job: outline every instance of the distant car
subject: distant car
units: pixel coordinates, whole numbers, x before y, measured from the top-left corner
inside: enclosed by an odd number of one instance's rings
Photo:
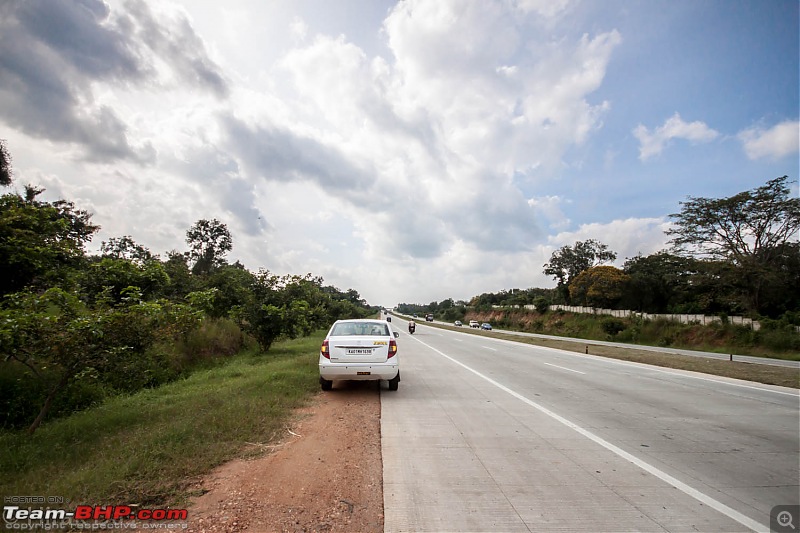
[[[469,322],[469,326],[472,328],[479,328],[480,326],[480,325],[476,320],[472,320]]]
[[[414,319],[418,318],[418,315],[417,314],[413,314],[413,318],[416,318]]]
[[[484,323],[480,326],[482,330],[492,330],[492,326],[488,323]]]
[[[386,380],[390,391],[397,391],[400,379],[398,349],[396,339],[400,334],[394,331],[390,323],[372,319],[337,320],[329,330],[321,346],[319,360],[320,382],[322,390],[327,391],[332,389],[334,380]]]
[[[434,318],[433,314],[429,314],[431,313],[425,315],[427,316],[425,317],[426,321],[431,322],[435,321],[434,320]]]
[[[461,321],[457,320],[454,322],[454,326],[458,326],[459,327],[463,325]]]

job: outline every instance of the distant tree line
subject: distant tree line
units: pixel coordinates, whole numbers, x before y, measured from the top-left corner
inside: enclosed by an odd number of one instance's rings
[[[800,244],[797,239],[800,228],[800,198],[791,196],[787,175],[769,181],[763,186],[722,199],[690,198],[681,204],[681,211],[671,215],[673,226],[667,231],[672,247],[647,256],[640,255],[627,259],[621,269],[602,264],[615,260],[617,255],[600,242],[591,240],[564,247],[554,252],[549,263],[544,265],[544,273],[552,275],[557,282],[557,303],[635,310],[653,313],[740,314],[749,316],[777,318],[785,315],[793,317],[800,311]]]
[[[433,301],[426,305],[402,303],[395,308],[398,312],[403,314],[423,316],[428,313],[432,313],[442,320],[455,320],[463,318],[466,311],[466,307],[467,303],[463,301],[456,302],[452,299],[447,299],[441,302]]]
[[[91,215],[68,200],[42,201],[40,188],[25,185],[23,193],[9,192],[0,196],[0,418],[0,427],[17,427],[24,422],[33,433],[56,404],[60,413],[82,408],[108,395],[155,386],[180,376],[206,361],[200,355],[212,341],[191,343],[193,338],[213,330],[238,339],[228,354],[206,354],[206,359],[234,353],[252,338],[265,352],[277,338],[303,336],[340,318],[364,317],[377,312],[354,290],[341,291],[313,275],[278,275],[265,270],[252,272],[238,262],[231,264],[225,259],[234,242],[226,225],[218,220],[198,220],[186,233],[187,252],[169,251],[163,259],[127,235],[102,242],[99,255],[89,255],[84,248],[100,228],[91,222]],[[0,140],[0,185],[11,185],[11,159],[4,142]]]
[[[800,199],[791,195],[787,176],[771,179],[763,186],[722,199],[689,197],[681,206],[680,212],[670,215],[674,225],[668,231],[670,248],[645,256],[641,254],[626,260],[621,269],[607,264],[616,260],[618,254],[597,240],[579,241],[556,250],[542,270],[556,281],[555,289],[534,288],[505,290],[475,296],[456,309],[463,318],[467,308],[488,309],[494,306],[512,306],[533,305],[542,312],[551,304],[580,305],[616,309],[629,309],[649,313],[673,313],[735,315],[781,319],[796,325],[800,324]],[[428,305],[400,304],[401,312],[433,313],[446,320],[457,315],[452,306],[442,309],[442,304],[432,302]],[[449,316],[443,312],[450,308]]]

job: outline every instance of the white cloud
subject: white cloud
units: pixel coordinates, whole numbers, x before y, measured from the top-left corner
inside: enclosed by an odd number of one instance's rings
[[[524,15],[503,3],[404,1],[397,6],[385,23],[391,49],[395,55],[396,76],[392,88],[396,111],[403,117],[422,116],[435,125],[434,131],[450,153],[470,161],[489,161],[495,168],[507,173],[517,169],[546,171],[558,168],[568,147],[584,141],[590,133],[601,125],[601,118],[610,108],[606,101],[593,106],[585,100],[602,82],[611,53],[621,41],[620,33],[612,31],[594,36],[584,35],[579,41],[551,40],[546,32],[523,34],[523,27],[543,22],[544,18],[534,9]]]
[[[558,196],[546,196],[528,199],[528,204],[547,219],[550,228],[558,230],[562,230],[568,227],[571,222],[561,209],[561,205],[569,202]]]
[[[541,235],[537,220],[538,205],[527,201],[514,178],[544,164],[557,168],[564,153],[572,144],[583,142],[609,107],[606,103],[590,106],[585,98],[601,84],[610,54],[621,39],[616,32],[581,38],[576,42],[523,41],[515,29],[537,13],[525,14],[506,4],[404,1],[396,6],[383,25],[395,61],[370,56],[345,37],[309,36],[308,41],[287,52],[273,73],[284,82],[278,93],[287,111],[279,116],[252,116],[246,123],[226,117],[227,148],[241,164],[249,178],[283,181],[307,180],[351,207],[342,216],[355,222],[365,258],[375,262],[388,255],[434,261],[462,242],[487,252],[525,253]],[[371,198],[391,197],[385,209],[376,208]],[[549,214],[563,221],[551,208]]]
[[[465,241],[458,240],[440,257],[424,262],[409,262],[396,269],[397,275],[391,279],[404,289],[401,293],[401,301],[412,303],[427,303],[433,299],[441,300],[450,297],[457,299],[467,299],[485,292],[497,292],[504,289],[554,286],[554,280],[543,273],[543,266],[550,260],[552,253],[562,246],[589,239],[595,239],[608,245],[609,249],[617,253],[616,266],[621,267],[626,260],[639,254],[649,255],[665,248],[667,239],[664,233],[670,223],[661,218],[630,218],[607,223],[583,224],[576,231],[562,232],[548,238],[546,242],[536,244],[524,253],[498,252],[489,254]],[[376,285],[386,281],[384,277],[373,280]]]
[[[764,129],[757,127],[747,129],[740,132],[738,136],[749,159],[753,160],[764,158],[778,159],[782,157],[796,153],[800,150],[800,122],[788,120],[776,125],[769,129]]]
[[[665,248],[668,240],[665,232],[670,226],[670,222],[662,218],[630,218],[621,220],[615,220],[608,223],[596,223],[584,224],[574,231],[560,233],[548,239],[554,250],[566,245],[572,245],[577,241],[584,241],[592,238],[607,245],[609,249],[617,254],[616,264],[620,266],[624,263],[625,259],[634,257],[640,254],[649,255]]]
[[[184,248],[185,231],[199,218],[217,218],[227,223],[235,239],[231,258],[254,270],[264,267],[279,273],[313,273],[342,288],[353,287],[372,303],[469,297],[486,291],[551,284],[541,271],[552,250],[543,240],[547,229],[563,230],[571,224],[563,209],[570,199],[559,196],[536,196],[536,181],[564,168],[564,154],[599,131],[611,103],[589,99],[602,84],[610,58],[623,39],[617,31],[568,37],[558,31],[558,21],[570,10],[569,2],[524,1],[506,2],[404,0],[395,5],[383,23],[388,57],[371,54],[344,34],[317,34],[306,15],[284,13],[285,35],[279,46],[261,51],[263,32],[248,33],[259,25],[246,17],[247,7],[237,3],[219,17],[219,33],[211,35],[193,30],[193,4],[173,10],[159,3],[135,1],[101,19],[89,17],[98,37],[124,46],[108,46],[109,62],[53,71],[71,111],[82,98],[97,109],[113,109],[106,135],[90,137],[132,152],[149,154],[146,167],[137,159],[87,163],[67,169],[56,165],[56,150],[82,141],[69,138],[66,126],[35,164],[20,163],[19,172],[37,176],[56,194],[95,212],[94,221],[103,227],[96,241],[128,234],[157,253]],[[36,137],[41,114],[22,95],[0,103],[0,119]],[[108,81],[114,65],[129,65],[129,73]],[[235,54],[252,44],[250,59]],[[88,68],[102,69],[103,76],[92,76]],[[33,50],[37,41],[25,34]],[[70,64],[63,56],[55,65]]]
[[[695,143],[712,141],[719,136],[718,132],[710,128],[703,121],[685,122],[677,112],[663,124],[651,133],[648,128],[641,124],[633,130],[633,134],[640,142],[640,154],[639,158],[643,161],[660,154],[672,139],[685,139]]]
[[[80,146],[86,159],[96,162],[107,162],[127,159],[143,164],[153,163],[154,149],[147,139],[132,139],[124,118],[104,97],[104,91],[123,92],[129,88],[190,87],[212,94],[221,99],[227,96],[229,87],[219,68],[207,55],[203,41],[197,35],[182,10],[153,12],[143,0],[128,1],[123,9],[114,12],[103,2],[52,2],[33,0],[4,5],[0,28],[0,119],[33,137]]]
[[[295,39],[300,42],[304,41],[307,35],[308,31],[308,27],[306,23],[299,17],[294,17],[290,26],[290,32]]]
[[[517,4],[521,10],[535,12],[546,18],[555,18],[567,12],[572,0],[517,0]]]

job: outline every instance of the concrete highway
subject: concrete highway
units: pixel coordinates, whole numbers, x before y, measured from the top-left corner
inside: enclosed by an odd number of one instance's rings
[[[393,316],[393,323],[402,333],[398,340],[402,379],[398,392],[382,391],[381,431],[384,472],[385,532],[498,531],[770,531],[770,513],[775,505],[800,505],[800,398],[797,390],[649,366],[438,329],[419,322],[414,336],[408,334],[403,320]]]
[[[595,345],[625,347],[641,351],[650,351],[662,353],[668,353],[698,357],[725,360],[734,360],[738,362],[744,362],[774,366],[782,366],[792,368],[800,368],[800,361],[751,356],[736,354],[730,354],[666,347],[659,347],[636,344],[628,344],[609,341],[583,339],[570,337],[504,330],[494,328],[493,331],[504,334],[545,339],[568,341],[590,346]],[[434,323],[441,325],[452,326],[450,322],[435,321]]]

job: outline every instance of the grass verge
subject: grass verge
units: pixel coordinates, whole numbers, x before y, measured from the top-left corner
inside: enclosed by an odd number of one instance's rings
[[[190,481],[227,461],[261,449],[251,443],[264,444],[281,437],[294,409],[306,404],[318,388],[318,347],[325,333],[320,332],[309,337],[274,344],[267,354],[245,353],[235,356],[222,366],[197,372],[183,380],[128,396],[111,399],[99,407],[48,423],[31,436],[23,432],[0,432],[0,494],[60,496],[72,503],[106,505],[113,504],[174,505],[187,501]]]
[[[488,336],[516,342],[548,347],[585,354],[594,355],[670,368],[686,370],[792,388],[800,388],[800,369],[747,363],[668,353],[622,347],[593,344],[591,340],[577,342],[573,341],[531,337],[478,330],[468,328],[426,323],[430,326],[477,335]]]

